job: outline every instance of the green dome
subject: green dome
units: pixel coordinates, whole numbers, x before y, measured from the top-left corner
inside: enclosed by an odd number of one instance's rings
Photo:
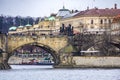
[[[18,26],[18,28],[23,28],[23,26]]]
[[[15,30],[18,28],[15,26],[13,26],[9,28],[10,31]]]
[[[28,25],[24,25],[27,27],[33,26],[30,24],[26,24]]]
[[[45,21],[48,21],[50,19],[48,18],[44,18]]]
[[[51,21],[55,20],[55,17],[51,16],[53,17],[49,17],[48,20]]]

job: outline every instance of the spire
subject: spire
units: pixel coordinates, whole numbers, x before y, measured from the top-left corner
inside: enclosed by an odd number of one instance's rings
[[[64,2],[63,3],[63,9],[65,9]]]
[[[87,6],[87,10],[89,10],[89,6]]]
[[[28,19],[28,25],[29,23],[29,17]]]
[[[63,4],[63,9],[65,9],[65,6]]]
[[[117,4],[115,2],[114,7],[114,9],[117,9]]]
[[[16,19],[13,19],[13,23],[14,27],[16,23],[15,20]]]
[[[20,27],[21,25],[21,18],[20,20]]]

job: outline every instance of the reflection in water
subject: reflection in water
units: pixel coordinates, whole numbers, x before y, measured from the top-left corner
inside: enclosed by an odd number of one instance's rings
[[[51,65],[48,66],[44,65],[11,65],[11,66],[13,70],[15,69],[19,70],[18,69],[22,70],[25,69],[30,69],[28,70],[32,69],[30,70],[39,69],[52,69],[54,67]]]
[[[89,68],[91,69],[55,69],[51,66],[41,66],[31,65],[33,66],[28,65],[24,66],[26,65],[12,65],[12,68],[14,69],[8,70],[1,70],[0,73],[0,80],[120,80],[120,69],[96,69],[98,68],[93,69]]]

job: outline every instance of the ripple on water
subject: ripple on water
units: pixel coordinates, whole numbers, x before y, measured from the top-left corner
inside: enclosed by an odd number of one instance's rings
[[[31,65],[33,66],[27,65],[28,66],[23,65],[25,66],[21,65],[22,66],[16,65],[12,65],[12,68],[14,69],[8,70],[1,70],[0,73],[0,80],[120,80],[120,69],[53,69],[53,67],[51,66],[39,66]]]

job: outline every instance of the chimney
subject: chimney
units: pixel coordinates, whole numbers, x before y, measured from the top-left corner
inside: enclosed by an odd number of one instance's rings
[[[77,10],[75,10],[75,13],[79,11]]]
[[[117,4],[114,4],[114,9],[117,9]]]
[[[89,10],[89,6],[88,5],[87,10]]]
[[[74,10],[70,11],[73,13],[74,13]]]

